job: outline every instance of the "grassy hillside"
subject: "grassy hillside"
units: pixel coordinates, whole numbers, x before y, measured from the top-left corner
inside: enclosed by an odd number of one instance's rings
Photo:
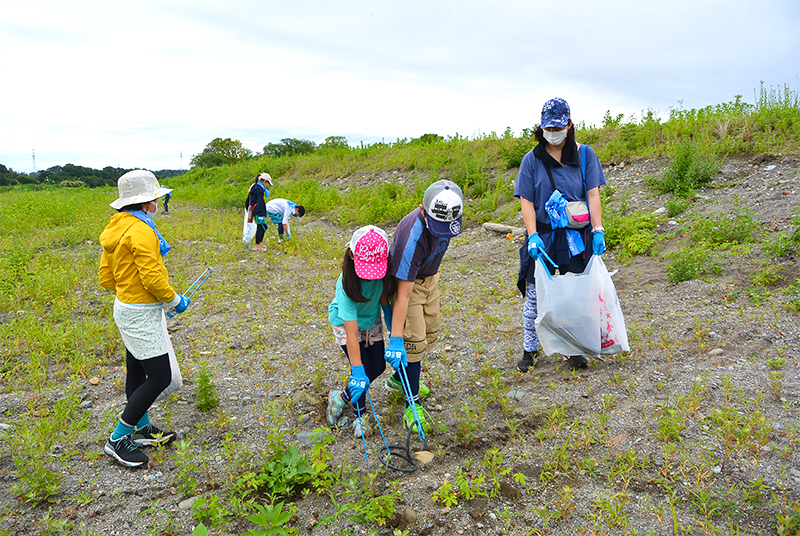
[[[331,149],[294,157],[262,157],[233,166],[194,170],[169,182],[177,190],[170,216],[157,218],[158,228],[173,248],[166,260],[172,285],[183,290],[208,265],[217,272],[172,327],[186,386],[153,410],[160,423],[187,429],[186,441],[154,454],[150,471],[122,472],[100,450],[124,402],[121,342],[110,312],[114,296],[97,286],[98,237],[112,212],[113,188],[11,187],[0,192],[0,424],[11,426],[0,430],[0,534],[107,534],[127,523],[146,534],[186,534],[201,520],[216,534],[243,533],[261,505],[284,501],[293,521],[274,515],[275,523],[295,534],[350,518],[371,534],[409,534],[384,527],[409,504],[426,513],[411,529],[449,535],[458,505],[471,505],[469,495],[483,502],[480,522],[502,534],[590,534],[616,534],[631,521],[630,534],[793,534],[800,522],[800,502],[788,471],[799,466],[795,348],[784,342],[737,350],[795,327],[800,304],[800,209],[795,206],[797,158],[776,159],[777,171],[751,154],[800,152],[800,110],[795,92],[762,90],[755,106],[736,101],[702,110],[674,111],[670,119],[607,117],[603,126],[579,128],[578,140],[592,145],[618,176],[602,191],[610,259],[626,268],[617,279],[628,317],[632,350],[581,376],[550,363],[531,376],[517,372],[520,303],[513,282],[518,244],[471,228],[455,240],[447,256],[442,351],[426,365],[445,427],[431,441],[435,464],[408,477],[382,471],[373,454],[371,472],[363,472],[361,446],[342,433],[320,432],[323,442],[297,453],[294,433],[314,426],[313,397],[344,380],[344,366],[327,330],[326,312],[347,232],[356,224],[395,222],[420,200],[425,185],[443,176],[458,182],[470,196],[465,216],[472,224],[487,220],[517,222],[518,204],[512,195],[518,160],[534,144],[531,136],[489,135],[476,140],[452,138],[432,143],[409,141],[352,149]],[[295,200],[310,209],[293,238],[262,256],[241,246],[242,205],[248,185],[261,170],[277,179],[273,195]],[[733,317],[743,330],[725,358],[709,358],[722,317]],[[630,422],[643,441],[618,448],[620,421]],[[686,293],[681,312],[670,311],[670,295]],[[210,412],[203,408],[216,387],[222,395]],[[200,497],[189,511],[178,507],[180,499]],[[640,166],[621,166],[624,160],[657,158]],[[502,494],[515,486],[523,491],[521,500]],[[380,410],[395,409],[375,390]],[[713,277],[732,266],[726,279],[712,286]],[[719,171],[724,158],[743,161]],[[711,198],[717,192],[730,199],[723,204]]]
[[[457,182],[471,199],[466,217],[478,222],[508,218],[509,212],[494,213],[512,198],[515,170],[525,153],[535,145],[531,128],[516,138],[511,132],[487,134],[477,139],[467,139],[457,136],[430,142],[430,136],[350,149],[341,147],[320,149],[310,154],[280,157],[261,156],[236,165],[194,169],[169,183],[187,200],[216,208],[235,208],[242,205],[247,186],[259,172],[268,171],[277,181],[272,195],[291,199],[318,213],[324,213],[344,224],[382,223],[395,221],[416,203],[427,184],[442,177]],[[766,153],[796,154],[800,152],[800,96],[790,88],[768,89],[762,86],[753,104],[748,104],[739,96],[733,101],[696,110],[673,109],[664,122],[650,110],[643,112],[641,117],[607,116],[601,126],[577,125],[577,140],[592,146],[603,163],[616,163],[635,158],[669,158],[691,150],[701,160]],[[403,183],[381,179],[387,169],[402,173]],[[385,183],[376,188],[363,186],[377,181]],[[340,179],[337,186],[320,184]]]

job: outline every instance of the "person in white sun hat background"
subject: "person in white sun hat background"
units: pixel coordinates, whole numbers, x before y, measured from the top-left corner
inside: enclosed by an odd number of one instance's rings
[[[159,199],[171,191],[160,186],[155,176],[150,171],[134,170],[123,175],[118,181],[119,198],[109,205],[117,211],[101,234],[99,240],[102,250],[98,276],[100,285],[116,294],[113,310],[114,319],[126,348],[126,374],[125,387],[127,402],[115,428],[104,447],[104,452],[121,464],[128,467],[147,466],[149,459],[140,447],[169,443],[177,436],[174,432],[164,432],[150,422],[148,411],[154,402],[166,396],[181,385],[180,373],[166,325],[165,312],[173,308],[180,314],[189,307],[189,299],[175,291],[170,284],[163,258],[171,248],[158,231],[152,218],[157,212]]]
[[[329,318],[336,341],[342,348],[349,360],[351,371],[348,383],[343,390],[334,390],[329,393],[327,413],[329,424],[333,427],[345,426],[342,414],[347,403],[352,403],[354,418],[352,425],[354,437],[368,436],[371,432],[367,416],[366,394],[371,383],[385,371],[383,329],[381,323],[381,307],[386,315],[387,326],[391,324],[391,311],[387,297],[394,294],[396,286],[394,278],[387,275],[388,251],[389,247],[386,233],[380,228],[370,225],[358,229],[353,234],[344,255],[341,274],[336,283],[335,297],[329,306]]]
[[[402,219],[395,229],[390,250],[389,273],[397,279],[397,293],[393,305],[390,344],[386,351],[386,359],[395,369],[394,375],[387,380],[387,388],[402,392],[401,379],[397,371],[405,365],[417,414],[424,431],[428,432],[431,426],[419,400],[420,396],[426,396],[431,391],[420,382],[421,364],[425,351],[434,345],[438,337],[441,321],[441,311],[439,287],[439,268],[451,238],[460,234],[462,228],[463,194],[459,186],[448,180],[439,180],[430,185],[425,192],[422,204]],[[414,422],[414,413],[407,400],[403,423],[409,429]]]

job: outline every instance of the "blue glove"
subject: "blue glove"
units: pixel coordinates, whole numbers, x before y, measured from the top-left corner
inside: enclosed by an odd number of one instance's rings
[[[392,328],[392,309],[391,305],[387,304],[382,306],[383,314],[386,326],[390,333]]]
[[[287,239],[291,238],[291,235],[287,233],[284,235],[285,239]]]
[[[598,256],[603,254],[606,250],[604,235],[604,231],[594,231],[592,235],[592,246],[593,254]]]
[[[188,297],[178,294],[180,301],[175,307],[176,313],[184,313],[190,304],[190,300]]]
[[[390,343],[385,352],[385,361],[391,365],[394,369],[399,371],[402,367],[407,367],[407,355],[403,337],[390,337]]]
[[[370,384],[369,380],[365,373],[363,365],[351,366],[351,373],[349,383],[350,399],[354,406],[358,407],[358,401],[364,393],[368,391]]]
[[[544,244],[537,231],[529,236],[528,241],[528,250],[529,254],[532,259],[536,260],[545,249]]]

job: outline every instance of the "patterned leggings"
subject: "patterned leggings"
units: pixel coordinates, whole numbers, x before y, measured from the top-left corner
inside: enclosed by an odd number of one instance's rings
[[[538,314],[537,309],[537,299],[535,283],[526,283],[526,296],[523,311],[523,322],[524,338],[523,347],[524,351],[532,352],[536,352],[539,344],[539,339],[535,330],[535,320]]]

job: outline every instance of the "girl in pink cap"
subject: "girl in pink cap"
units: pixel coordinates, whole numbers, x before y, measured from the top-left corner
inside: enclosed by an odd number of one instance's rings
[[[348,402],[352,404],[354,416],[352,424],[354,437],[367,436],[372,432],[367,422],[366,394],[372,382],[385,371],[383,328],[381,322],[381,309],[383,309],[387,324],[391,326],[391,309],[387,298],[396,292],[396,280],[387,274],[389,244],[387,234],[381,229],[370,224],[355,231],[345,252],[341,274],[337,281],[335,296],[329,307],[329,318],[336,341],[342,348],[349,361],[351,372],[348,382],[343,390],[330,391],[327,412],[328,422],[333,427],[346,426],[346,418],[340,418]]]

